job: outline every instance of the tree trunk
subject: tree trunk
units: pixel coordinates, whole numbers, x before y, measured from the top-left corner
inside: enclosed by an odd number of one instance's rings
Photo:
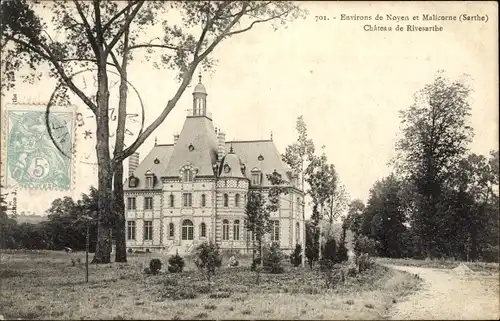
[[[127,262],[126,241],[126,227],[124,198],[123,195],[123,163],[119,162],[115,167],[114,176],[113,204],[114,208],[114,214],[115,220],[114,227],[116,243],[115,256],[115,262]]]
[[[108,110],[109,98],[108,79],[106,69],[106,63],[99,65],[98,76],[97,107],[96,116],[96,137],[97,141],[96,145],[96,149],[98,165],[98,224],[97,222],[98,237],[95,254],[92,262],[97,264],[110,263],[111,251],[111,238],[110,231],[112,227],[111,217],[112,209],[112,182],[113,174],[110,157],[109,144],[109,133]],[[105,61],[105,59],[100,60]]]

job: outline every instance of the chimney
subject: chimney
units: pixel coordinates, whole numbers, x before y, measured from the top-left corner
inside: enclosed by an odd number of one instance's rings
[[[128,170],[129,174],[129,177],[133,175],[135,171],[139,164],[139,153],[136,152],[129,156],[129,166]]]
[[[219,131],[218,136],[218,158],[219,162],[225,155],[226,154],[225,149],[225,133],[224,133],[221,131]]]
[[[177,134],[172,135],[174,136],[174,144],[175,146],[179,138],[179,134],[175,133]]]

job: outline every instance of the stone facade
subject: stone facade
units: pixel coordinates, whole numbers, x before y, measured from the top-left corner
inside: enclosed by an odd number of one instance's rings
[[[137,164],[138,155],[134,155],[129,165],[129,176],[124,187],[126,214],[127,248],[139,250],[181,250],[188,251],[198,244],[208,241],[216,242],[223,250],[246,251],[251,247],[251,237],[245,228],[245,206],[249,190],[260,189],[265,192],[271,185],[265,176],[276,171],[288,182],[288,193],[281,196],[279,210],[271,214],[273,228],[266,240],[278,242],[283,250],[289,251],[302,242],[303,232],[303,196],[297,185],[296,177],[288,167],[281,162],[281,157],[272,140],[226,142],[224,133],[216,131],[206,111],[206,91],[200,80],[193,93],[193,110],[187,118],[180,134],[174,136],[174,144],[162,145],[156,144],[143,161]]]

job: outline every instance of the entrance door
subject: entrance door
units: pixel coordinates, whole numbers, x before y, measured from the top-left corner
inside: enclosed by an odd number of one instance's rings
[[[194,236],[194,226],[192,221],[190,220],[184,220],[182,224],[182,243],[184,244],[188,244],[192,243]]]

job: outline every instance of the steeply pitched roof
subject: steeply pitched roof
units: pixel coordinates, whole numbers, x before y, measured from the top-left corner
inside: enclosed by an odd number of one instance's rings
[[[197,175],[214,175],[213,166],[216,162],[217,158],[217,140],[212,121],[208,118],[204,116],[197,116],[193,117],[187,117],[174,148],[173,152],[165,172],[161,175],[168,177],[179,176],[179,170],[188,162],[198,169]]]
[[[163,187],[160,178],[163,174],[167,165],[170,160],[174,147],[173,143],[166,145],[155,145],[144,159],[140,163],[134,172],[134,176],[138,178],[139,180],[137,187],[133,188],[129,188],[127,181],[125,183],[124,190],[141,189],[145,189],[145,172],[150,171],[156,175],[155,189]],[[156,165],[155,161],[157,158],[159,162]]]
[[[290,170],[288,166],[282,162],[280,153],[272,140],[261,140],[257,141],[230,141],[226,142],[226,151],[229,151],[232,146],[234,152],[246,166],[246,176],[250,178],[252,169],[257,168],[261,170],[263,174],[263,178],[262,185],[267,186],[271,185],[267,179],[266,174],[271,174],[275,170],[281,175],[283,179],[287,180],[288,178],[286,173]]]

